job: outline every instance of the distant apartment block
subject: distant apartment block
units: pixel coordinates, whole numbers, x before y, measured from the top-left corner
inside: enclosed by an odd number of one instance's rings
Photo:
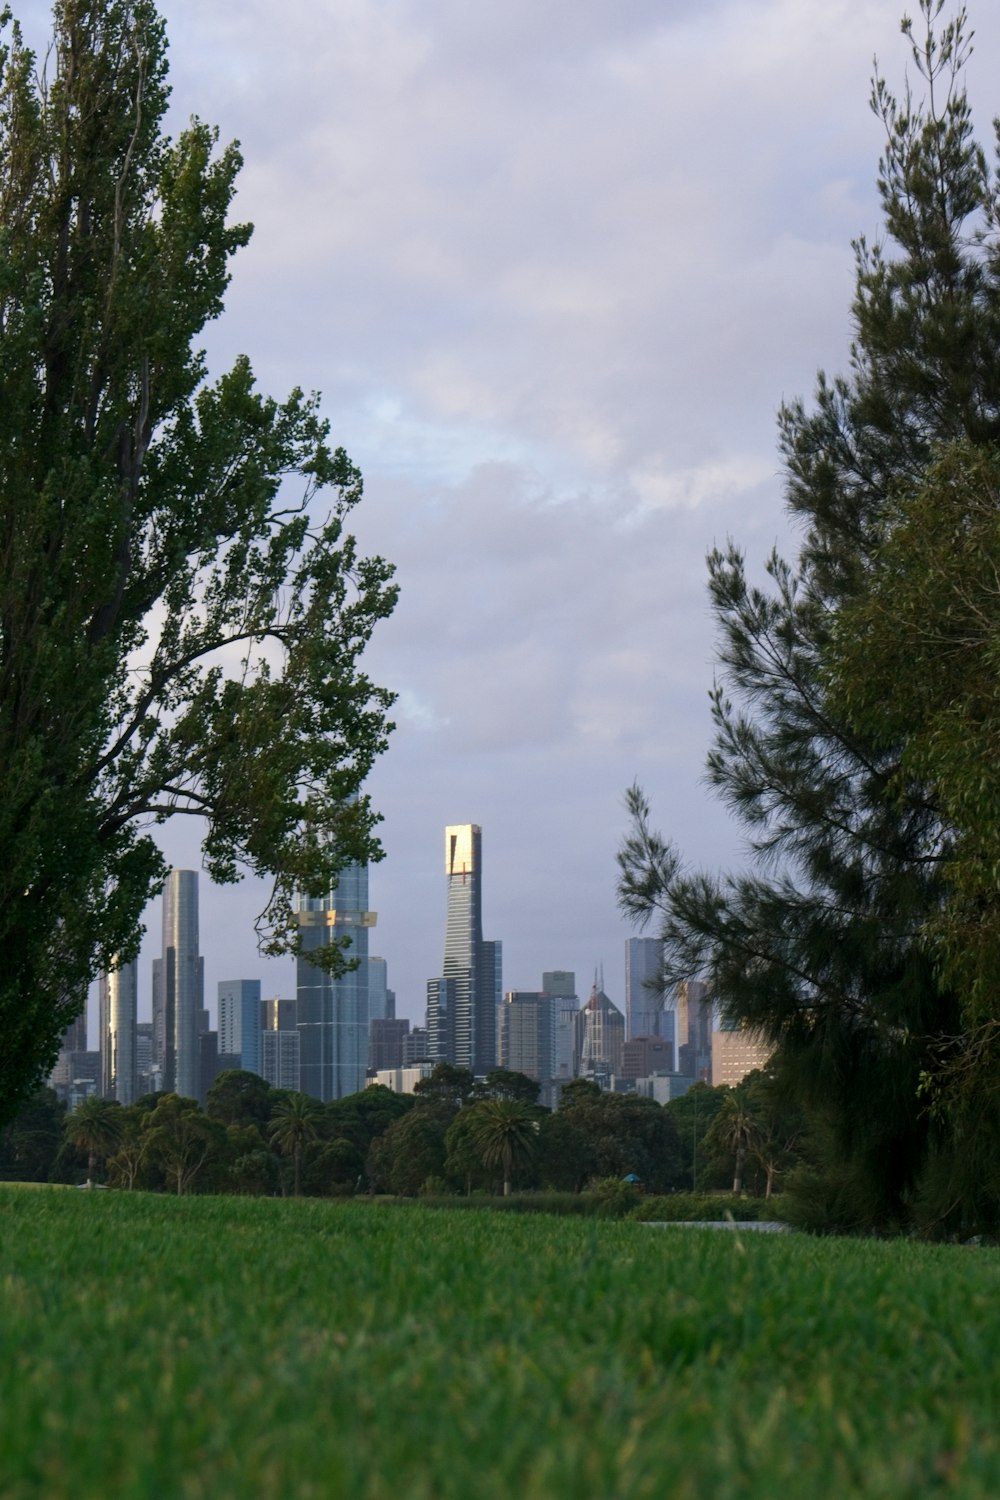
[[[219,981],[217,989],[219,1028],[219,1053],[227,1057],[235,1055],[241,1059],[237,1065],[242,1070],[261,1073],[260,1054],[260,1034],[262,1029],[260,1021],[261,985],[260,980],[234,979]]]
[[[424,1027],[412,1026],[408,1033],[404,1034],[402,1048],[402,1065],[406,1067],[426,1061],[431,1057],[429,1031]]]
[[[404,1043],[410,1032],[410,1022],[405,1019],[386,1018],[372,1020],[369,1025],[369,1073],[392,1068],[398,1068],[403,1065]]]
[[[498,1037],[498,1062],[500,1067],[522,1073],[543,1085],[554,1077],[556,1036],[555,1027],[555,998],[544,992],[511,991],[507,993],[497,1013]]]
[[[627,1081],[648,1077],[657,1072],[674,1072],[674,1049],[672,1043],[657,1036],[640,1036],[626,1041],[623,1046],[620,1076]]]

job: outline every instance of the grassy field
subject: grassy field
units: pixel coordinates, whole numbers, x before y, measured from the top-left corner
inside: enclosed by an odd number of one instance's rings
[[[990,1496],[1000,1494],[1000,1257],[995,1250],[652,1228],[636,1223],[389,1208],[377,1204],[162,1197],[7,1188],[0,1191],[0,1492],[4,1500],[350,1497],[354,1500],[566,1500],[660,1497]]]

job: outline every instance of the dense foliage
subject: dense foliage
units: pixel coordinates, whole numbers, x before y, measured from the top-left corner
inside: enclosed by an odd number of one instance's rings
[[[61,1032],[79,1011],[89,980],[138,948],[141,912],[166,876],[150,827],[175,814],[204,820],[204,865],[215,880],[234,881],[243,867],[275,881],[260,932],[269,952],[296,946],[293,892],[326,893],[346,863],[376,856],[372,813],[359,790],[386,738],[389,697],[360,671],[359,654],[396,597],[385,562],[359,557],[343,523],[362,493],[360,476],[342,449],[332,449],[317,398],[296,390],[282,403],[259,395],[246,358],[211,384],[196,340],[222,309],[232,255],[248,241],[250,226],[226,222],[241,158],[197,118],[173,141],[161,129],[168,98],[165,29],[150,0],[55,0],[52,45],[41,69],[5,8],[0,14],[0,941],[0,1122],[7,1120],[53,1063]]]
[[[583,1211],[627,1211],[640,1196],[690,1188],[731,1189],[736,1167],[735,1143],[713,1124],[735,1104],[750,1123],[741,1166],[745,1188],[768,1195],[800,1158],[797,1121],[780,1108],[770,1076],[755,1073],[736,1090],[700,1085],[662,1108],[653,1101],[602,1092],[588,1082],[568,1087],[555,1113],[526,1101],[539,1087],[523,1075],[499,1068],[471,1089],[467,1072],[440,1063],[423,1094],[399,1095],[377,1085],[325,1106],[308,1096],[272,1088],[253,1072],[225,1071],[210,1089],[205,1109],[172,1093],[151,1094],[127,1109],[112,1101],[91,1097],[68,1117],[49,1089],[42,1091],[0,1135],[0,1178],[58,1182],[104,1181],[113,1187],[177,1192],[349,1196],[363,1190],[404,1197],[487,1196],[516,1189],[545,1198],[586,1194],[599,1200]],[[454,1100],[455,1081],[469,1090],[465,1103]],[[442,1105],[439,1089],[452,1099]]]
[[[775,1043],[777,1075],[807,1119],[811,1168],[795,1180],[827,1201],[829,1222],[849,1227],[915,1223],[941,1229],[995,1224],[1000,1216],[1000,1104],[996,1088],[1000,837],[995,752],[997,443],[1000,438],[1000,252],[997,180],[974,136],[961,70],[969,52],[964,12],[938,30],[942,0],[920,0],[921,34],[904,22],[925,101],[875,80],[871,102],[887,133],[879,174],[885,238],[858,242],[851,369],[845,378],[820,378],[812,408],[796,401],[780,414],[788,506],[803,528],[795,565],[772,556],[769,587],[755,586],[733,545],[709,558],[710,591],[722,639],[708,779],[744,827],[753,862],[747,870],[720,877],[692,873],[651,827],[649,806],[638,788],[630,794],[633,828],[620,856],[622,906],[640,920],[656,916],[667,945],[669,978],[704,972],[728,1013]]]

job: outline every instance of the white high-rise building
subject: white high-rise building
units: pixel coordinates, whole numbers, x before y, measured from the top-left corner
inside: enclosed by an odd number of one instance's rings
[[[137,1010],[138,968],[137,961],[133,960],[101,976],[99,983],[99,1048],[101,1060],[101,1093],[106,1098],[115,1099],[123,1105],[131,1105],[137,1097]]]

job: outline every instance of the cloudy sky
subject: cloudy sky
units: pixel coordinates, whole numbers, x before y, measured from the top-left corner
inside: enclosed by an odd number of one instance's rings
[[[444,934],[443,826],[473,820],[483,826],[486,935],[504,940],[505,987],[537,988],[543,968],[575,968],[582,990],[602,962],[607,992],[622,1002],[624,925],[616,910],[614,854],[624,830],[623,791],[636,778],[652,797],[656,821],[695,862],[718,867],[739,857],[738,836],[702,786],[714,644],[704,585],[706,550],[734,535],[757,566],[775,542],[789,548],[775,435],[775,409],[847,362],[853,236],[879,231],[874,179],[882,132],[867,103],[873,54],[898,89],[907,60],[897,0],[282,0],[166,0],[176,127],[195,112],[242,142],[246,162],[235,212],[257,228],[237,262],[225,318],[206,338],[215,371],[246,350],[264,388],[279,396],[294,384],[321,390],[337,438],[364,470],[367,492],[354,527],[365,548],[395,561],[402,598],[367,659],[371,676],[400,694],[391,748],[371,781],[387,855],[370,882],[379,920],[374,950],[386,956],[401,1015],[423,1018],[425,978],[440,971]],[[291,992],[291,964],[263,964],[253,949],[252,921],[263,895],[251,884],[213,893],[205,880],[201,918],[210,998],[219,978],[261,975],[267,993]],[[999,106],[1000,17],[988,0],[969,0],[978,43],[968,82],[982,132]],[[152,910],[140,984],[148,1012],[149,959],[158,942],[159,912]],[[178,833],[167,844],[177,863],[198,862]],[[37,30],[42,5],[20,11]]]

